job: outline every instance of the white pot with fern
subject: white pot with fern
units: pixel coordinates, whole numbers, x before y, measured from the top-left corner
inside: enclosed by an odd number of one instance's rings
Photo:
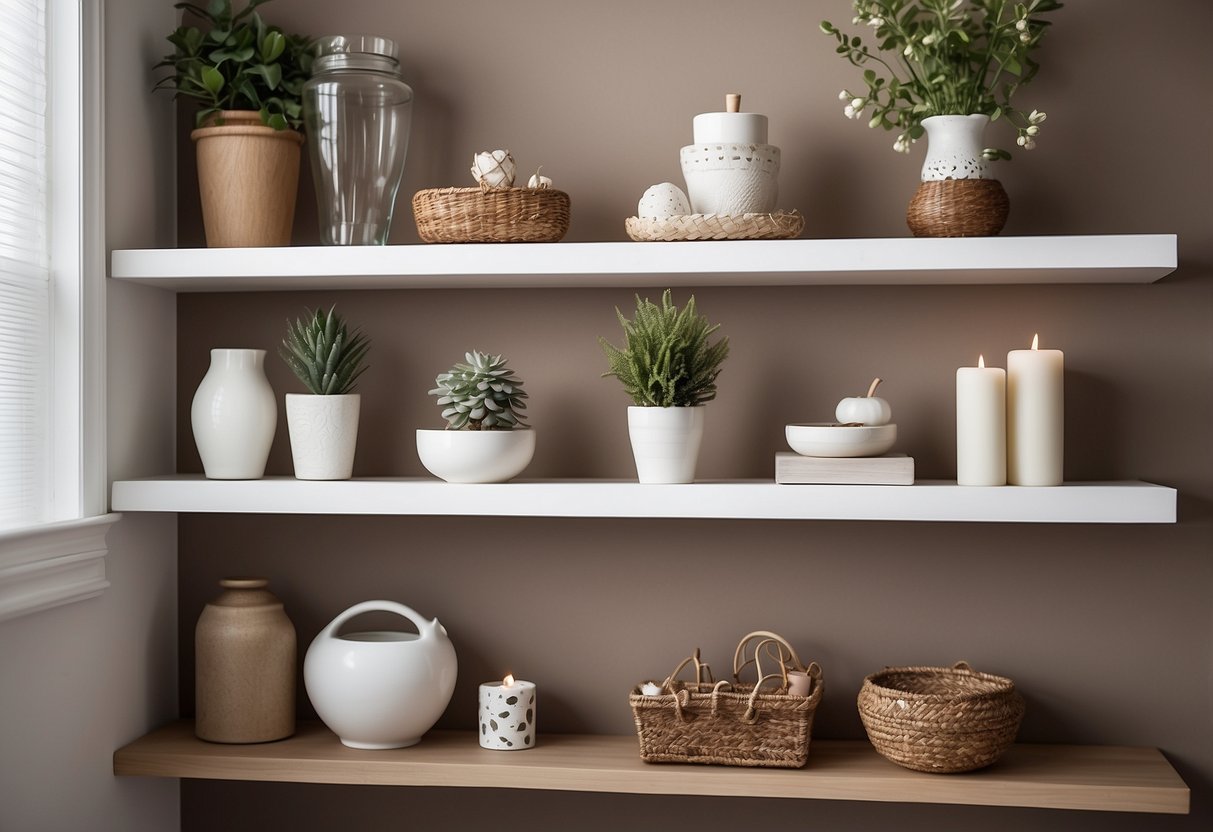
[[[525,418],[519,411],[526,409],[522,378],[518,378],[502,356],[473,351],[465,354],[466,363],[461,362],[436,377],[436,387],[428,392],[436,397],[448,426],[444,429],[417,429],[417,453],[426,470],[450,483],[498,483],[507,481],[522,473],[532,460],[536,444],[535,431],[525,424]]]
[[[693,295],[681,311],[673,304],[670,290],[664,291],[660,306],[638,296],[635,317],[630,321],[615,309],[626,336],[623,347],[615,347],[603,338],[599,339],[611,368],[603,375],[617,377],[636,404],[628,408],[629,434],[639,481],[648,484],[677,484],[693,482],[704,429],[704,405],[716,397],[716,379],[729,350],[727,337],[709,344],[709,337],[719,328],[697,313]]]
[[[288,322],[287,335],[280,350],[282,358],[309,390],[310,394],[286,394],[287,418],[295,476],[304,480],[348,480],[352,474],[360,412],[360,395],[352,392],[357,379],[367,367],[362,364],[369,348],[369,340],[359,332],[350,333],[344,321],[331,307],[328,312],[307,310],[307,318]]]

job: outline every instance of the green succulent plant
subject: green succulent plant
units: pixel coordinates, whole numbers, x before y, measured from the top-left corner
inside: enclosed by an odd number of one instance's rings
[[[312,52],[309,38],[284,33],[280,28],[266,24],[255,9],[269,0],[250,0],[237,12],[232,0],[209,0],[205,6],[188,2],[175,3],[174,8],[186,10],[210,26],[206,31],[184,24],[167,37],[175,50],[155,65],[154,69],[169,67],[174,73],[161,79],[154,88],[175,89],[175,95],[198,99],[202,106],[196,116],[196,126],[202,126],[210,117],[216,117],[224,110],[258,110],[263,123],[275,129],[298,128],[302,122],[302,87],[311,75]]]
[[[680,311],[672,301],[668,288],[662,295],[660,306],[636,295],[636,316],[628,321],[616,307],[616,313],[625,334],[624,346],[616,347],[600,336],[599,342],[607,357],[610,369],[602,377],[614,376],[620,380],[628,394],[638,406],[670,407],[700,406],[715,398],[717,377],[729,350],[727,337],[709,344],[709,337],[719,328],[697,313],[694,295]]]
[[[466,363],[457,363],[449,371],[439,374],[435,381],[437,386],[428,393],[438,397],[436,403],[443,408],[442,415],[448,422],[447,430],[507,430],[526,427],[524,416],[518,412],[526,408],[525,401],[528,397],[523,388],[523,380],[518,378],[502,356],[473,351],[465,354]]]
[[[282,358],[311,393],[318,395],[343,395],[353,391],[357,379],[366,369],[363,363],[370,346],[369,340],[360,332],[349,333],[346,323],[332,306],[328,311],[307,309],[305,318],[287,322],[287,332],[279,351]]]

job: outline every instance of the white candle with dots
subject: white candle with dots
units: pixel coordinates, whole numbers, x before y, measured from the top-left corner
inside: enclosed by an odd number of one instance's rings
[[[510,674],[502,680],[483,683],[479,688],[479,739],[481,747],[494,750],[526,750],[535,746],[536,685],[530,681],[517,680]]]
[[[1061,350],[1039,349],[1039,335],[1033,337],[1031,350],[1012,350],[1008,355],[1007,378],[1007,479],[1010,484],[1024,486],[1056,486],[1063,483],[1064,400],[1064,356]]]

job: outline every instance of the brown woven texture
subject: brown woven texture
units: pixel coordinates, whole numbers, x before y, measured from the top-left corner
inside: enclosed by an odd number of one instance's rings
[[[657,696],[644,696],[637,685],[629,697],[639,738],[641,758],[646,762],[663,762],[716,764],[736,766],[798,768],[807,763],[813,718],[823,693],[822,671],[815,662],[806,668],[796,658],[796,665],[810,676],[812,689],[807,697],[787,693],[785,673],[783,687],[755,692],[756,685],[736,681],[740,668],[734,673],[734,682],[702,680],[699,668],[708,668],[696,662],[696,682],[674,680],[686,661],[664,682],[665,693]],[[760,675],[757,687],[770,686],[779,674]]]
[[[662,219],[631,217],[626,219],[625,228],[630,238],[636,241],[677,241],[767,239],[786,239],[798,237],[804,229],[805,219],[797,210],[767,214],[756,213],[737,215],[709,214],[678,215]]]
[[[978,672],[962,662],[951,668],[935,667],[888,668],[865,678],[858,697],[859,714],[872,744],[885,758],[913,770],[936,773],[954,773],[974,770],[994,763],[1014,741],[1025,707],[1011,679]]]
[[[1009,212],[1009,199],[1000,181],[983,179],[922,181],[907,209],[907,224],[915,237],[973,237],[997,235],[1005,225]]]
[[[570,196],[565,192],[548,188],[514,188],[483,190],[479,188],[441,188],[420,190],[413,197],[412,204],[419,235],[424,242],[436,243],[515,242],[557,242],[567,233],[570,221]]]

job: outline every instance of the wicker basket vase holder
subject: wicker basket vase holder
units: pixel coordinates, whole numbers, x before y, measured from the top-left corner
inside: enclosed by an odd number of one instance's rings
[[[1005,225],[1009,212],[1009,199],[1001,183],[991,179],[947,179],[921,182],[907,210],[907,224],[915,237],[973,237],[997,235]]]
[[[860,716],[874,749],[889,760],[912,770],[935,773],[954,773],[975,770],[995,763],[1014,741],[1024,712],[1024,703],[1010,679],[974,671],[963,661],[952,667],[911,667],[889,668],[865,678],[857,700]]]
[[[629,698],[638,732],[643,761],[714,764],[753,767],[801,768],[807,762],[813,717],[823,694],[822,669],[814,662],[806,666],[787,642],[774,633],[759,631],[744,636],[734,654],[733,681],[714,681],[709,666],[700,660],[698,650],[679,664],[662,685],[662,694],[648,697],[635,687]],[[789,672],[806,673],[811,690],[806,696],[789,694]],[[695,679],[692,683],[677,678],[687,666],[694,666]],[[752,685],[739,679],[751,664],[757,679]]]
[[[567,233],[570,221],[570,196],[565,192],[549,188],[505,188],[489,189],[474,187],[422,189],[413,196],[412,204],[419,235],[427,243],[537,242],[557,242]]]

